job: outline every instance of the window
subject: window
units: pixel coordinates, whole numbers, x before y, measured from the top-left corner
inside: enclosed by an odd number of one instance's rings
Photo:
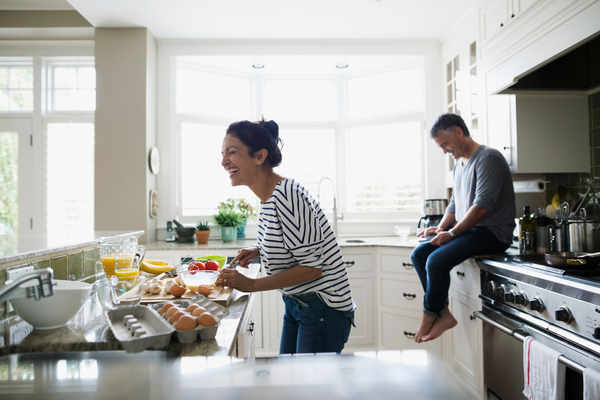
[[[30,66],[4,66],[0,65],[0,111],[8,112],[25,111],[29,111],[33,110],[33,68]]]
[[[18,164],[19,138],[17,132],[0,132],[0,178],[0,210],[0,235],[8,234],[18,231]]]
[[[50,75],[49,83],[50,85],[49,89],[50,99],[49,104],[50,111],[73,111],[77,110],[86,111],[90,111],[95,110],[95,103],[96,95],[95,88],[96,84],[95,69],[92,65],[69,65],[51,64],[49,69]]]
[[[280,122],[289,121],[327,121],[335,119],[335,104],[334,83],[332,79],[324,80],[302,79],[288,80],[270,79],[265,81],[264,86],[264,95],[263,99],[265,116],[278,116],[273,118]]]

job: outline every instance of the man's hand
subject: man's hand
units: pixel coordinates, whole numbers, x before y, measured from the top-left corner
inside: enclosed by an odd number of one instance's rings
[[[438,246],[442,246],[447,243],[451,241],[453,239],[451,235],[447,231],[443,231],[439,233],[438,233],[435,238],[433,238],[430,242],[430,244]]]
[[[423,237],[434,236],[438,233],[438,229],[440,231],[443,231],[437,227],[430,227],[422,231],[417,234],[417,237]]]

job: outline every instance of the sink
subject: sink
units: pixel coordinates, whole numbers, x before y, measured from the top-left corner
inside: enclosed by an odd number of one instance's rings
[[[348,240],[344,240],[344,242],[349,243],[366,243],[366,241],[361,239],[346,239]]]

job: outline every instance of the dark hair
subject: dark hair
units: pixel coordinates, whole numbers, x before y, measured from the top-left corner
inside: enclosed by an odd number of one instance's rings
[[[431,128],[430,133],[430,138],[434,138],[438,137],[440,131],[444,131],[452,136],[454,128],[459,127],[463,132],[465,136],[470,136],[470,133],[463,119],[458,115],[450,113],[440,115]]]
[[[272,168],[281,164],[282,158],[280,147],[283,147],[283,142],[279,137],[279,129],[278,124],[274,121],[265,121],[264,118],[256,122],[252,122],[245,120],[232,123],[227,129],[226,134],[231,134],[243,142],[249,149],[249,155],[253,156],[255,152],[265,148],[268,152],[266,160]]]

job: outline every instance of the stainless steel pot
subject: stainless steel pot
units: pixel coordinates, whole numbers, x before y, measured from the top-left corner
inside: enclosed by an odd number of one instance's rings
[[[434,215],[443,215],[448,204],[448,201],[445,199],[425,199],[423,202],[423,215],[427,216]]]
[[[565,224],[566,232],[566,242],[568,252],[585,253],[589,253],[600,252],[600,221],[577,219],[568,219]]]

